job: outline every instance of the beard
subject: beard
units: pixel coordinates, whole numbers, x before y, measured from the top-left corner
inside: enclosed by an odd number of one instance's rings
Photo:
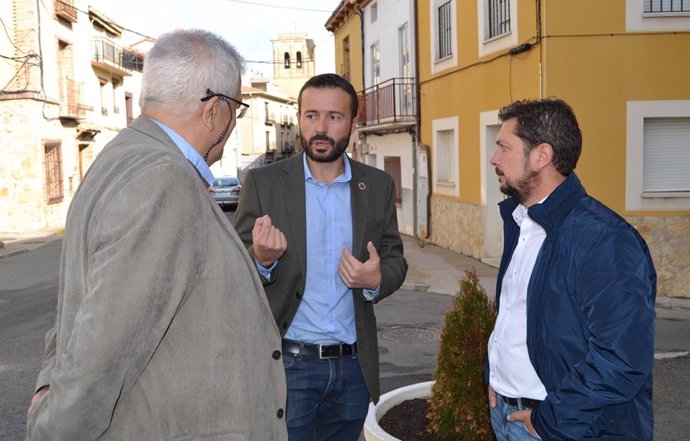
[[[300,131],[300,140],[307,156],[312,160],[316,162],[329,163],[338,160],[346,150],[349,143],[350,136],[348,130],[348,135],[337,140],[322,133],[318,133],[307,140]],[[332,148],[324,152],[319,152],[311,145],[317,141],[323,141],[328,142]]]
[[[504,182],[499,188],[501,192],[517,201],[518,203],[523,204],[527,201],[533,188],[539,183],[540,179],[539,173],[529,168],[528,164],[525,161],[524,168],[524,175],[515,182],[510,182],[498,168],[495,171],[498,176],[504,176]]]

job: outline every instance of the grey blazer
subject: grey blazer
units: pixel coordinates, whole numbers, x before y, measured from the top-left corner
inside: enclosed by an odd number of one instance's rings
[[[297,311],[305,287],[307,269],[306,240],[307,217],[304,184],[303,153],[292,158],[249,171],[245,178],[234,221],[238,234],[251,252],[252,237],[251,232],[256,218],[267,214],[271,215],[272,223],[286,235],[288,246],[286,253],[279,261],[270,281],[264,281],[267,296],[278,327],[284,336]],[[353,230],[353,255],[362,262],[368,259],[367,242],[372,241],[380,255],[382,280],[378,302],[396,291],[404,281],[407,270],[407,263],[403,255],[403,246],[397,223],[394,181],[389,174],[370,166],[350,160],[352,179],[350,183]],[[377,331],[373,303],[365,300],[360,289],[353,289],[359,362],[372,399],[376,404],[380,394]]]
[[[285,407],[285,378],[280,356],[281,341],[252,260],[222,211],[217,207],[196,171],[171,140],[155,123],[143,115],[108,144],[91,166],[69,209],[62,252],[56,327],[47,335],[46,359],[37,386],[50,385],[50,391],[28,415],[27,436],[31,441],[126,440],[287,440],[283,411]]]

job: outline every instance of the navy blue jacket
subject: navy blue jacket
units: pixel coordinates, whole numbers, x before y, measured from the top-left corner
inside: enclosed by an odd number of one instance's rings
[[[530,359],[547,392],[546,400],[532,412],[532,423],[543,440],[653,440],[652,373],[654,361],[656,274],[647,245],[635,229],[622,218],[586,193],[575,173],[571,173],[544,202],[528,208],[529,216],[546,230],[546,237],[538,256],[528,285],[527,302],[527,345]],[[499,302],[502,280],[519,237],[519,228],[511,216],[517,204],[512,198],[499,203],[504,223],[504,249],[497,281],[497,302]]]

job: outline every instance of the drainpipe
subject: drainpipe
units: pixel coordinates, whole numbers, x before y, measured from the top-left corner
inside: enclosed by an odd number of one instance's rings
[[[423,240],[419,239],[417,230],[418,226],[417,215],[418,212],[417,199],[418,190],[417,189],[418,183],[416,178],[413,187],[415,220],[414,218],[415,230],[415,237],[419,240],[420,246],[423,246],[424,241],[428,241],[431,233],[431,211],[430,207],[432,190],[430,149],[429,146],[421,142],[421,130],[422,126],[421,115],[421,88],[419,76],[420,69],[419,52],[419,25],[418,20],[417,1],[412,2],[413,8],[414,34],[413,38],[414,44],[415,76],[416,102],[416,125],[415,129],[416,137],[416,143],[413,153],[413,175],[418,177],[417,148],[424,150],[427,158],[427,187],[428,189],[426,197],[427,201],[426,206],[426,234]]]

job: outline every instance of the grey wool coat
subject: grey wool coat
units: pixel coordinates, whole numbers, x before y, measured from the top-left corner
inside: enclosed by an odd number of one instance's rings
[[[280,336],[252,261],[228,220],[207,191],[207,185],[168,136],[152,121],[143,115],[108,144],[90,168],[69,209],[62,252],[56,326],[47,336],[46,357],[36,386],[50,385],[50,390],[28,415],[27,438],[32,441],[129,440],[275,441],[287,439],[283,413],[286,398],[284,373],[280,353]]]
[[[279,260],[270,280],[264,280],[267,297],[280,332],[284,335],[298,310],[306,282],[307,263],[306,246],[306,230],[309,226],[306,210],[305,191],[305,178],[302,153],[292,158],[250,170],[244,180],[238,208],[234,220],[237,231],[244,243],[251,252],[252,240],[251,232],[256,218],[266,214],[270,215],[273,224],[285,234],[288,245],[287,251]],[[352,178],[350,183],[353,239],[352,255],[362,262],[368,260],[367,242],[372,241],[380,257],[381,284],[378,298],[373,302],[365,300],[360,289],[352,289],[359,363],[371,397],[374,403],[378,402],[380,394],[379,361],[376,320],[373,303],[380,301],[395,292],[404,282],[408,266],[403,254],[403,246],[398,227],[395,200],[395,186],[392,177],[386,172],[350,159]]]

